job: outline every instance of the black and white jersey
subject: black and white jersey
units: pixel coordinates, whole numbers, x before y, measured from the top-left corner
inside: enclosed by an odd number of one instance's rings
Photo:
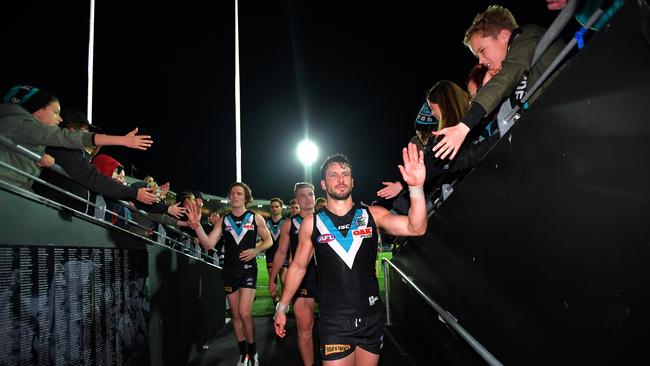
[[[266,225],[271,235],[273,241],[273,245],[267,249],[265,253],[267,261],[272,260],[276,252],[278,247],[281,228],[284,222],[284,218],[280,218],[276,223],[270,218],[266,220]]]
[[[225,256],[224,261],[224,272],[235,272],[257,268],[256,257],[247,262],[241,261],[239,257],[240,253],[245,250],[255,248],[257,240],[257,225],[255,221],[255,213],[251,211],[246,211],[242,216],[235,216],[231,213],[223,217],[222,226],[222,235],[224,243]]]
[[[290,238],[290,250],[293,258],[294,257],[299,243],[299,232],[301,224],[303,220],[302,216],[298,214],[291,217]],[[308,266],[305,275],[301,284],[310,283],[316,285],[317,280],[316,265],[313,257],[308,264]]]
[[[325,208],[314,215],[314,227],[312,237],[318,271],[320,307],[321,314],[337,316],[361,316],[374,312],[380,308],[378,283],[376,276],[376,264],[378,245],[377,227],[371,214],[367,207],[363,207],[357,204],[344,216],[340,217],[335,215]]]

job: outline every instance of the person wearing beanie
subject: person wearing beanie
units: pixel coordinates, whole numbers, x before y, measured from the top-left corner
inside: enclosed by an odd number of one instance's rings
[[[70,175],[70,179],[54,171],[47,169],[42,172],[40,178],[88,201],[94,201],[95,194],[100,194],[107,198],[119,200],[136,200],[145,204],[150,204],[156,202],[157,198],[153,189],[136,188],[117,183],[97,170],[90,162],[93,152],[86,149],[70,149],[62,147],[54,147],[48,146],[46,150],[47,154],[52,156],[61,167]],[[35,192],[73,209],[91,215],[93,211],[92,206],[61,193],[43,184],[35,183],[33,187]],[[75,109],[61,110],[62,121],[58,127],[72,131],[87,131],[94,128],[88,121],[84,113]]]
[[[419,152],[420,151],[424,151],[427,142],[432,135],[432,132],[437,130],[439,125],[438,119],[434,116],[430,107],[427,101],[425,101],[418,112],[414,121],[414,129],[416,133],[409,142],[415,144]],[[382,183],[384,187],[377,191],[377,196],[384,200],[390,200],[398,196],[403,189],[403,184],[399,181],[386,181]],[[382,205],[386,203],[379,201]]]
[[[106,135],[89,132],[63,130],[56,127],[61,121],[60,112],[61,108],[59,100],[51,94],[38,88],[27,86],[17,86],[10,89],[3,99],[4,104],[0,104],[0,135],[7,138],[42,157],[46,146],[54,146],[78,149],[97,146],[116,145],[142,150],[146,150],[153,143],[149,135],[137,135],[137,128],[123,136]],[[49,167],[56,161],[47,155],[42,161],[36,162],[0,143],[0,161],[33,176],[39,176],[42,167]],[[7,182],[23,189],[31,190],[32,180],[23,174],[16,173],[0,164],[0,180]]]

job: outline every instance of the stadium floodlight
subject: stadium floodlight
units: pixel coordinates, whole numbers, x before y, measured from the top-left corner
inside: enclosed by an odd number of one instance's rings
[[[315,143],[306,138],[299,143],[296,151],[298,158],[302,163],[304,167],[304,177],[306,182],[312,182],[312,173],[311,166],[318,158],[318,148]]]

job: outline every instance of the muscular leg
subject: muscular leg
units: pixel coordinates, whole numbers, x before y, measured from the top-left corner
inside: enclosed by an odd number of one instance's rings
[[[252,315],[252,306],[255,295],[255,289],[245,288],[241,288],[238,290],[239,294],[239,306],[238,310],[241,321],[243,325],[244,334],[246,339],[248,343],[252,343],[255,341],[254,326]]]
[[[355,366],[377,366],[381,355],[372,353],[361,348],[357,346],[353,354],[355,357]]]
[[[233,327],[237,342],[244,341],[245,337],[243,330],[243,326],[239,311],[239,298],[241,289],[238,290],[230,294],[226,295],[232,314],[232,319]]]
[[[296,318],[298,339],[298,346],[304,365],[309,366],[314,365],[314,357],[312,332],[314,321],[314,298],[304,298],[298,297],[293,306],[293,310]]]
[[[323,366],[355,366],[355,354],[354,352],[349,355],[341,359],[332,361],[323,361]]]
[[[380,358],[380,355],[369,352],[357,346],[354,352],[342,359],[331,361],[324,361],[322,366],[377,366]]]

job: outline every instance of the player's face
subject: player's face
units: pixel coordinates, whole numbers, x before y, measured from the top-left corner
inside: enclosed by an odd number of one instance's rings
[[[503,28],[496,37],[490,36],[485,37],[478,33],[473,34],[470,38],[469,45],[472,52],[478,59],[480,64],[485,65],[494,76],[501,70],[503,59],[504,61],[507,53],[509,38],[510,38],[511,32]]]
[[[303,187],[298,189],[295,194],[296,200],[299,206],[303,210],[308,211],[314,208],[315,199],[313,189],[307,187]]]
[[[290,212],[291,216],[297,215],[300,211],[300,205],[299,207],[298,203],[295,203],[290,206]]]
[[[330,197],[339,200],[345,200],[349,198],[351,194],[353,186],[353,181],[350,168],[337,163],[333,163],[326,169],[325,179],[321,181],[322,188],[327,192]]]
[[[246,201],[244,188],[240,186],[233,186],[230,192],[229,193],[229,198],[232,208],[240,208],[245,207]]]
[[[281,215],[282,209],[282,207],[279,202],[275,201],[272,201],[270,205],[271,214],[274,216],[276,216]]]

